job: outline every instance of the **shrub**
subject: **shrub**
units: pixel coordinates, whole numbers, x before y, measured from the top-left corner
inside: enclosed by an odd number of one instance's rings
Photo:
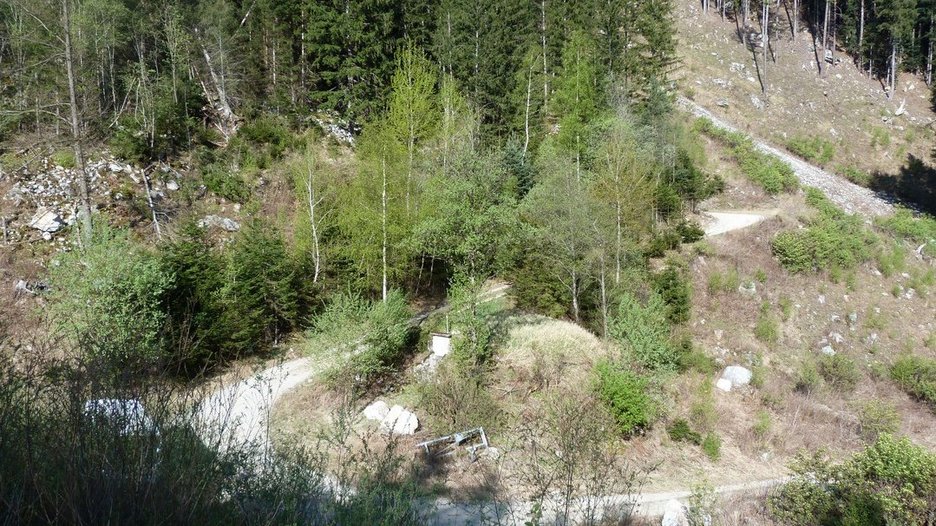
[[[856,184],[867,187],[871,185],[872,179],[871,174],[852,166],[838,166],[835,170],[835,172]]]
[[[710,432],[704,438],[701,445],[703,451],[710,460],[715,461],[719,460],[720,456],[721,440],[715,432]]]
[[[899,206],[893,215],[877,219],[875,224],[895,235],[911,241],[917,245],[924,245],[924,253],[932,257],[936,257],[936,217],[926,214],[915,215],[911,210]]]
[[[697,222],[691,221],[683,221],[676,226],[677,231],[681,237],[683,243],[693,243],[701,240],[704,238],[705,232]]]
[[[679,340],[677,347],[678,359],[678,370],[681,372],[692,370],[705,374],[709,374],[715,372],[717,365],[715,359],[709,356],[703,351],[694,346],[690,336],[687,336]]]
[[[308,345],[309,352],[338,352],[342,350],[351,354],[350,360],[337,370],[331,373],[331,381],[336,382],[348,382],[365,387],[369,386],[393,369],[401,360],[413,333],[409,323],[410,314],[403,295],[398,291],[391,291],[386,301],[367,301],[356,295],[339,295],[326,307],[325,311],[314,319]]]
[[[877,243],[877,237],[865,228],[861,218],[855,215],[846,214],[836,207],[817,190],[809,189],[807,193],[807,201],[819,210],[819,214],[803,229],[781,232],[771,242],[772,251],[782,266],[791,272],[802,272],[825,268],[851,269],[858,264],[869,259],[871,254],[871,247]]]
[[[205,167],[202,172],[202,177],[206,188],[218,196],[235,203],[244,203],[248,201],[251,192],[249,187],[240,174],[236,171],[227,169],[219,164],[214,164]]]
[[[708,120],[699,119],[694,126],[696,130],[701,131],[729,146],[743,173],[750,179],[764,188],[767,193],[774,194],[784,191],[791,191],[797,189],[799,184],[794,172],[788,164],[770,155],[758,151],[751,140],[739,132],[728,132],[717,128]]]
[[[690,427],[688,422],[684,419],[677,419],[667,426],[667,432],[671,440],[675,442],[689,442],[698,445],[702,444],[702,436],[697,432],[693,431]]]
[[[76,160],[74,151],[70,150],[58,150],[49,157],[53,165],[57,165],[67,169],[74,168],[76,167]]]
[[[799,369],[796,374],[794,382],[794,390],[808,395],[816,391],[819,387],[821,382],[821,378],[815,365],[812,361],[806,361],[801,364]]]
[[[830,384],[834,389],[845,392],[849,392],[854,391],[861,377],[861,373],[855,361],[841,353],[830,356],[823,356],[818,363],[818,370],[824,380]]]
[[[675,228],[668,228],[660,231],[652,237],[646,249],[646,257],[663,257],[666,251],[676,249],[679,245],[682,239],[681,235]]]
[[[479,279],[474,282],[467,279],[459,277],[453,280],[449,290],[449,301],[451,305],[451,321],[460,334],[455,337],[453,343],[453,357],[462,365],[475,368],[484,366],[492,357],[493,349],[491,343],[494,334],[488,323],[491,305],[480,300],[481,289],[483,284]]]
[[[902,272],[906,266],[906,250],[901,246],[895,244],[890,249],[882,248],[878,253],[876,257],[876,265],[879,271],[886,277],[890,277],[898,272]]]
[[[708,381],[704,381],[700,386],[690,408],[690,419],[695,427],[705,432],[713,430],[717,424],[718,419],[718,415],[712,394],[712,383]]]
[[[459,368],[443,363],[429,380],[418,385],[419,406],[427,413],[429,428],[441,434],[483,426],[488,433],[495,432],[503,419],[503,413],[497,402],[480,380],[479,376]]]
[[[787,146],[790,151],[808,161],[824,166],[833,158],[835,151],[835,147],[833,143],[817,136],[796,136],[788,141]]]
[[[771,345],[776,344],[779,338],[779,329],[777,321],[771,316],[767,314],[761,314],[758,318],[755,327],[754,333],[756,338],[763,342]]]
[[[686,276],[675,266],[670,265],[654,277],[653,283],[654,289],[666,305],[667,309],[667,317],[669,321],[675,324],[683,323],[689,320],[691,305],[691,284]]]
[[[772,426],[770,413],[765,410],[758,410],[752,430],[754,434],[757,438],[762,439],[766,437]]]
[[[595,370],[597,375],[595,388],[598,398],[605,404],[616,421],[620,432],[627,437],[650,427],[656,416],[657,410],[655,402],[647,393],[649,383],[647,379],[633,372],[618,367],[608,362],[602,362],[597,365]]]
[[[793,306],[793,302],[789,297],[785,295],[781,295],[778,301],[778,305],[780,309],[781,313],[781,319],[784,321],[788,321],[792,314]]]
[[[869,400],[860,406],[859,411],[859,433],[865,440],[872,441],[876,441],[879,436],[883,434],[896,434],[899,430],[901,418],[894,405],[878,400]]]
[[[730,268],[726,273],[715,272],[711,273],[708,278],[708,289],[710,294],[725,293],[736,292],[740,286],[741,281],[740,276],[736,268]]]
[[[129,368],[150,366],[163,357],[162,329],[167,313],[163,298],[165,291],[171,287],[174,278],[172,272],[143,247],[130,240],[128,232],[112,228],[100,216],[95,218],[93,236],[82,248],[63,254],[51,266],[51,300],[49,310],[51,322],[93,356],[107,364]]]
[[[929,405],[934,412],[936,412],[936,360],[910,355],[904,355],[895,361],[890,370],[890,376],[904,391]]]
[[[609,325],[609,333],[614,340],[621,344],[634,360],[642,366],[652,370],[675,370],[678,363],[678,356],[670,341],[670,327],[667,318],[667,308],[660,296],[653,293],[645,305],[641,305],[638,299],[630,293],[625,293],[621,298],[618,310],[612,318]]]

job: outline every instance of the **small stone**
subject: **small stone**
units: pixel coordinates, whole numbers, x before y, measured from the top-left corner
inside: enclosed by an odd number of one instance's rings
[[[721,329],[714,329],[714,334],[717,340],[721,341],[725,332]]]
[[[197,225],[201,228],[217,227],[229,232],[237,232],[240,228],[240,224],[231,219],[213,215],[208,215],[198,221]]]
[[[850,312],[847,316],[848,324],[852,325],[856,324],[858,320],[858,316],[856,312]]]
[[[755,282],[749,281],[741,284],[738,289],[739,293],[745,295],[752,296],[756,294],[757,290]]]
[[[818,298],[818,303],[821,304],[825,304],[826,300],[825,295],[819,295]]]
[[[57,212],[48,209],[44,207],[40,207],[29,222],[29,227],[39,230],[45,234],[56,232],[64,226],[64,223],[60,216]],[[47,239],[51,239],[50,235]]]
[[[822,347],[821,352],[823,355],[828,356],[833,356],[837,353],[836,352],[830,345],[825,345],[827,346]]]
[[[166,189],[170,191],[175,191],[179,190],[179,183],[174,180],[169,180],[166,184]]]
[[[836,332],[831,332],[828,337],[831,342],[833,343],[840,344],[845,342],[844,338],[840,333]]]
[[[732,384],[730,380],[724,378],[720,378],[716,383],[716,388],[725,392],[731,392]]]

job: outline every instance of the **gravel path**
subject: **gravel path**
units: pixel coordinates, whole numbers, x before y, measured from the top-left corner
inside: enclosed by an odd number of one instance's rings
[[[703,214],[711,217],[715,220],[704,227],[705,236],[709,237],[744,228],[756,224],[764,219],[773,213],[724,212],[708,211]]]
[[[890,196],[875,192],[808,163],[797,157],[754,137],[750,137],[759,151],[776,157],[790,165],[801,183],[806,186],[814,187],[820,190],[833,202],[847,212],[860,214],[866,217],[882,216],[893,213],[895,200]],[[716,127],[733,133],[739,130],[692,101],[680,96],[678,104],[696,116],[708,118]]]

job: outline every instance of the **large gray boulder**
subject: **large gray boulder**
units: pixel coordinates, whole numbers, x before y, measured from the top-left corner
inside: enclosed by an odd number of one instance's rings
[[[413,435],[419,426],[418,420],[415,414],[398,405],[393,405],[380,425],[381,430],[396,435]]]
[[[61,229],[65,224],[60,215],[53,210],[48,209],[44,207],[40,207],[29,222],[29,227],[36,229],[44,233],[53,233]]]
[[[231,219],[214,215],[208,215],[198,221],[197,225],[201,228],[216,227],[229,232],[237,232],[240,228],[240,224]]]
[[[665,504],[664,513],[661,522],[661,526],[688,526],[689,523],[685,507],[677,500],[674,499],[669,501]]]

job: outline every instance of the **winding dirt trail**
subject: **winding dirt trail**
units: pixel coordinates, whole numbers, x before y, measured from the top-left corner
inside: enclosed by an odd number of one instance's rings
[[[857,213],[869,218],[893,213],[895,201],[892,197],[858,185],[802,160],[755,137],[750,137],[757,149],[762,152],[776,157],[790,165],[802,185],[814,187],[820,190],[832,201],[846,212]],[[718,128],[731,132],[739,132],[740,130],[718,117],[711,112],[686,98],[680,97],[676,103],[694,115],[707,118]]]
[[[747,212],[743,211],[707,211],[702,214],[713,218],[712,222],[705,225],[704,229],[706,237],[709,237],[748,227],[758,223],[768,217],[776,214],[776,211]]]

